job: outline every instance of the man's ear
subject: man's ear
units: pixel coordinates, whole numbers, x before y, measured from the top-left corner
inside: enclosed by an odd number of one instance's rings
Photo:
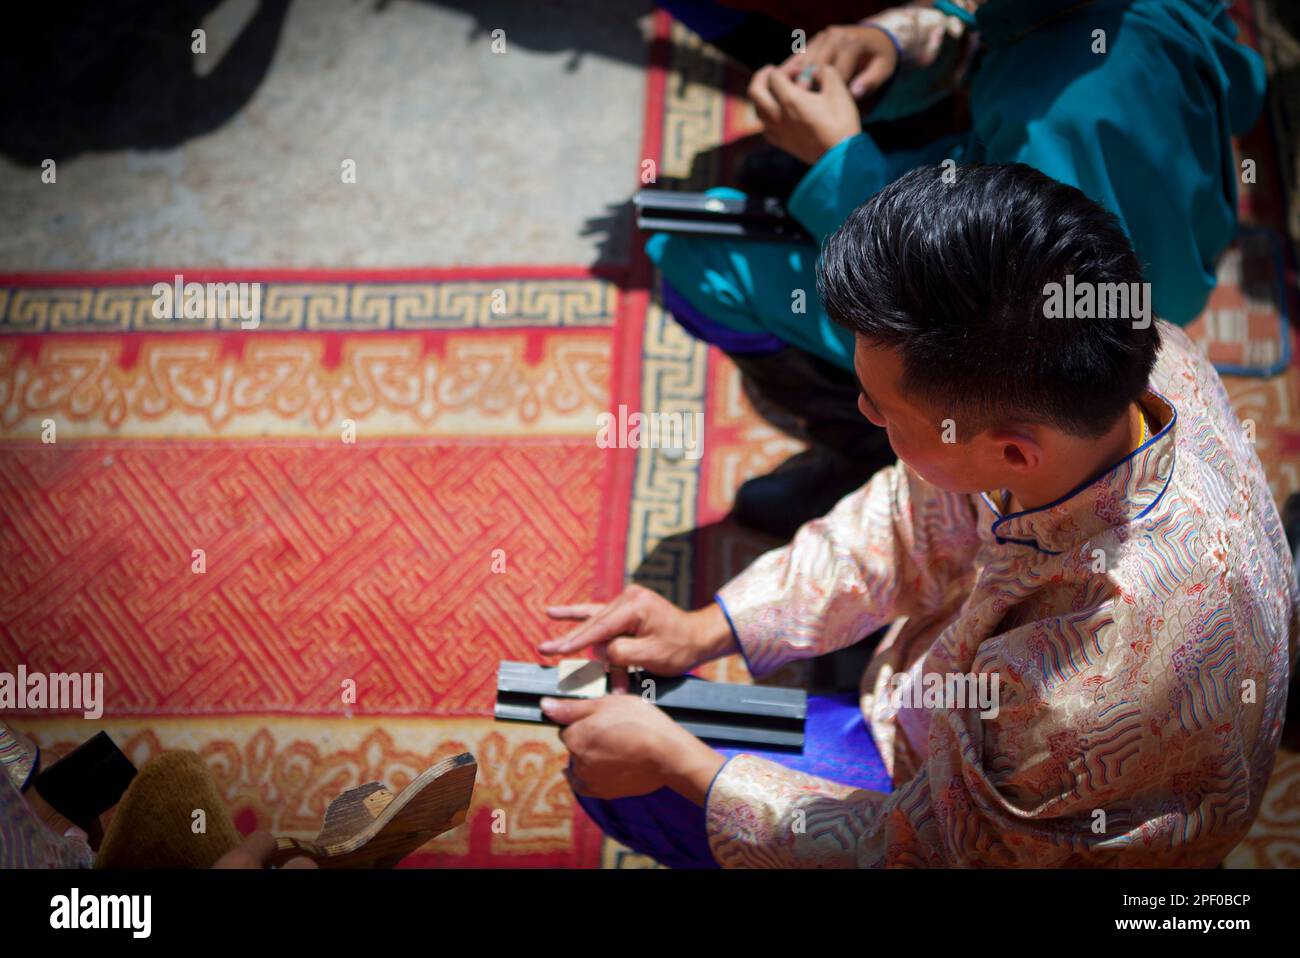
[[[997,429],[990,432],[987,438],[993,445],[1001,467],[1019,472],[1031,472],[1041,465],[1043,458],[1043,448],[1029,432],[1017,429]]]

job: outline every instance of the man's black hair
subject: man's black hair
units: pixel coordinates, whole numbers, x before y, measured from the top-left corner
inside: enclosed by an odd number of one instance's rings
[[[1080,191],[1022,164],[919,167],[893,182],[852,213],[826,243],[817,268],[818,289],[831,319],[876,344],[894,349],[904,364],[901,387],[910,398],[952,418],[963,442],[990,427],[1018,422],[1047,424],[1079,437],[1103,436],[1146,387],[1160,344],[1154,318],[1141,329],[1130,314],[1096,318],[1051,318],[1046,289],[1072,275],[1074,284],[1142,283],[1141,267],[1118,220]]]

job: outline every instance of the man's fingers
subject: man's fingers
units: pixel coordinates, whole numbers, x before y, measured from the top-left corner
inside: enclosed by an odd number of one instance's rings
[[[837,93],[844,94],[848,93],[843,73],[833,66],[827,66],[820,70],[818,76],[820,83],[821,93],[833,95]]]
[[[628,604],[615,601],[577,627],[559,638],[542,643],[537,648],[545,654],[568,654],[601,643],[618,636],[636,632],[640,622],[640,612]]]
[[[611,694],[623,694],[627,692],[629,688],[629,675],[627,669],[622,667],[616,667],[611,669],[609,674],[610,678],[609,684]]]
[[[779,72],[773,72],[770,78],[770,86],[771,92],[778,104],[778,108],[783,114],[799,104],[807,97],[817,95],[803,88],[793,80]],[[818,67],[817,76],[819,81],[827,67]]]
[[[859,57],[857,51],[845,47],[837,50],[830,60],[828,65],[838,72],[841,77],[853,76],[859,62]]]
[[[276,843],[274,837],[267,831],[255,831],[246,837],[241,844],[224,855],[212,867],[227,869],[262,869],[275,849]]]
[[[576,604],[546,606],[545,611],[550,618],[561,620],[580,619],[586,619],[597,614],[606,607],[607,603],[580,603]]]
[[[872,58],[864,69],[854,76],[849,86],[849,90],[854,99],[859,98],[880,88],[888,79],[891,71],[888,62],[885,58],[877,56]]]
[[[276,846],[275,838],[267,831],[259,830],[251,833],[247,836],[241,846],[243,848],[255,857],[258,862],[265,863],[274,851]]]
[[[212,867],[224,869],[264,869],[276,848],[276,839],[267,831],[256,831],[247,836],[240,845],[221,857]],[[315,869],[319,867],[316,862],[304,856],[296,856],[280,867],[287,869]]]
[[[781,114],[780,107],[773,95],[770,85],[770,78],[774,76],[781,76],[780,71],[771,66],[766,66],[755,72],[748,89],[748,94],[755,107],[756,112],[760,120],[766,125],[779,121]]]
[[[844,100],[852,102],[853,98],[844,79],[844,75],[833,67],[829,66],[820,70],[818,75],[820,83],[819,95]]]
[[[639,615],[633,610],[625,606],[611,606],[564,635],[539,646],[539,650],[546,654],[567,654],[605,642],[617,636],[635,631],[639,625]]]
[[[212,867],[216,869],[260,869],[264,867],[262,863],[247,851],[240,847],[228,852],[219,858]]]
[[[779,66],[778,71],[805,89],[811,89],[818,66],[818,62],[807,53],[796,54]]]
[[[547,606],[545,611],[549,618],[557,620],[573,620],[584,621],[598,615],[607,607],[608,603],[581,603],[574,604]],[[540,643],[538,649],[544,654],[554,654],[561,651],[561,644],[571,636],[575,630],[571,630],[563,636],[547,639]]]
[[[558,724],[567,726],[593,713],[599,706],[601,699],[597,698],[589,699],[563,699],[544,697],[540,703],[541,709],[548,719]]]
[[[577,794],[587,797],[595,797],[592,793],[587,785],[581,780],[571,766],[565,769],[564,773],[569,783],[572,790]]]
[[[638,638],[616,638],[605,645],[598,650],[599,657],[611,666],[625,668],[638,664],[649,657],[653,644],[649,640]]]
[[[807,62],[807,52],[794,53],[784,61],[778,65],[777,69],[789,76],[796,76],[803,68]]]
[[[836,46],[830,31],[824,30],[814,36],[807,46],[804,54],[808,62],[820,65],[828,61]]]

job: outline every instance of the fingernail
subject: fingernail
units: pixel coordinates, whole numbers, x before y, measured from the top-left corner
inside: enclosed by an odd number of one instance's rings
[[[557,704],[557,700],[549,697],[543,697],[540,701],[540,707],[545,712],[550,712]]]

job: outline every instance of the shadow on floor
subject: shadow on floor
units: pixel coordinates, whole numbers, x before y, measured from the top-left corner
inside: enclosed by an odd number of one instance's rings
[[[459,12],[474,19],[476,24],[465,36],[465,43],[477,44],[490,41],[497,30],[503,31],[505,44],[517,44],[531,51],[545,53],[568,53],[565,71],[576,72],[588,55],[629,63],[639,68],[646,64],[646,44],[638,23],[639,19],[654,10],[651,0],[551,0],[547,2],[520,3],[516,0],[417,0]],[[381,11],[399,0],[375,0],[375,10]]]
[[[718,589],[765,551],[784,545],[781,541],[745,528],[729,517],[665,538],[645,557],[632,576],[632,581],[659,593],[687,608],[698,608],[710,602]],[[820,695],[857,691],[870,656],[885,633],[883,628],[847,648],[808,660],[807,690]],[[684,578],[687,583],[684,590],[673,586]],[[787,684],[778,676],[775,684]],[[683,558],[688,567],[681,568]]]
[[[15,15],[0,35],[0,152],[19,164],[37,166],[46,159],[63,160],[91,151],[168,148],[219,128],[250,100],[270,69],[290,0],[261,0],[252,17],[210,75],[195,75],[192,32],[221,0],[123,0],[110,4],[56,0],[39,4],[26,4],[20,23]]]

